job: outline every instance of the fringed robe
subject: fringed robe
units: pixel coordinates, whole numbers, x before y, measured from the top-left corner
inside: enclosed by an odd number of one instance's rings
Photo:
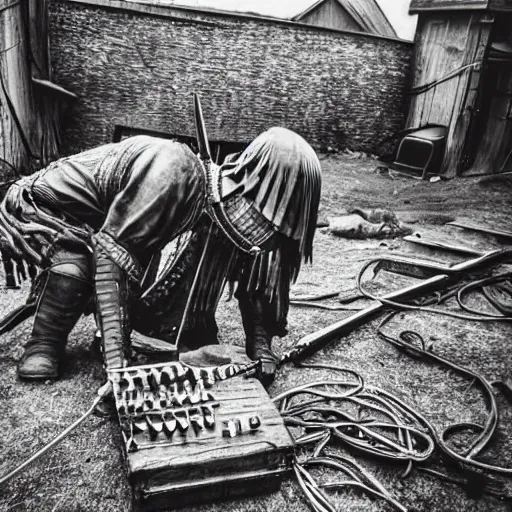
[[[176,142],[145,136],[137,136],[115,144],[106,145],[62,159],[13,185],[5,197],[2,210],[4,218],[23,224],[31,223],[57,230],[57,234],[49,237],[40,234],[24,237],[30,248],[43,257],[38,263],[43,267],[51,265],[55,254],[64,249],[81,252],[90,250],[90,237],[95,233],[104,233],[116,244],[111,252],[111,258],[133,276],[128,265],[135,265],[143,276],[151,259],[171,241],[188,231],[193,232],[189,243],[175,263],[150,290],[142,290],[131,308],[132,326],[142,333],[174,342],[203,249],[205,253],[204,264],[199,271],[199,283],[190,301],[190,310],[185,326],[192,331],[198,324],[215,331],[214,314],[226,282],[239,281],[237,295],[245,311],[257,309],[256,321],[263,322],[269,337],[285,334],[290,282],[297,274],[297,242],[292,240],[269,253],[264,253],[255,260],[234,247],[204,212],[206,193],[205,174],[198,159],[187,147]]]

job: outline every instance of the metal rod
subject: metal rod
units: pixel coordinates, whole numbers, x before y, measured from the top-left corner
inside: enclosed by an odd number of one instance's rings
[[[431,270],[435,269],[440,270],[438,274],[413,285],[387,294],[381,297],[383,301],[401,301],[422,295],[438,289],[455,279],[461,279],[465,272],[477,270],[500,262],[512,255],[512,250],[497,250],[452,266],[448,266],[431,262],[418,262],[413,259],[401,258],[393,260],[392,258],[379,258],[374,261],[378,262],[385,261],[389,262],[398,261],[402,264],[416,265]],[[315,353],[324,347],[336,337],[345,337],[362,325],[370,320],[383,310],[387,305],[377,299],[366,308],[342,320],[301,338],[293,348],[283,354],[280,361],[281,365],[294,360],[299,360]]]
[[[9,480],[21,472],[27,467],[45,454],[64,439],[65,437],[79,426],[93,413],[97,406],[103,399],[106,396],[112,391],[110,380],[98,390],[98,395],[91,406],[81,417],[68,427],[51,441],[25,461],[14,469],[6,474],[0,477],[0,486],[4,484]]]
[[[193,295],[195,294],[199,281],[199,277],[202,270],[211,237],[212,231],[213,229],[212,224],[209,229],[206,241],[201,255],[195,275],[189,293],[177,335],[175,343],[175,347],[179,352],[179,345],[182,334],[184,330],[188,315],[191,307]]]
[[[488,227],[476,224],[456,221],[448,222],[448,225],[457,227],[468,230],[473,231],[479,232],[491,235],[505,238],[510,241],[512,241],[512,232]]]
[[[374,301],[370,306],[342,320],[301,338],[295,347],[284,354],[281,363],[284,363],[297,358],[303,358],[313,354],[328,344],[334,337],[345,337],[354,330],[370,320],[383,310],[387,306],[379,301]],[[442,274],[428,279],[402,290],[386,294],[383,298],[389,300],[402,300],[419,294],[419,292],[426,292],[438,287],[448,280],[448,276]]]
[[[431,248],[444,250],[454,252],[462,253],[475,256],[480,256],[484,253],[475,249],[464,246],[458,245],[454,245],[439,241],[426,238],[419,238],[413,235],[407,235],[402,239],[411,243]]]

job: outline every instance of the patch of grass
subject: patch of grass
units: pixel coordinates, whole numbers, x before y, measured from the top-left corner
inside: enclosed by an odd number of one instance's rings
[[[15,366],[30,331],[30,321],[0,339],[0,473],[6,472],[59,433],[87,409],[104,378],[101,363],[88,350],[95,330],[89,318],[80,321],[70,338],[66,371],[60,381],[50,384],[27,384],[16,380]],[[456,231],[459,237],[484,249],[491,247],[494,241],[439,226],[438,215],[460,216],[479,221],[510,223],[510,187],[482,187],[477,178],[431,184],[403,178],[392,179],[372,172],[378,163],[373,160],[350,160],[339,156],[321,159],[324,170],[322,212],[330,216],[353,207],[387,208],[397,212],[399,217],[424,215],[416,228],[427,234],[452,237]],[[44,511],[67,512],[98,510],[105,512],[130,511],[131,494],[122,457],[120,432],[116,421],[93,417],[53,451],[7,485],[0,495],[0,511]],[[376,337],[376,319],[342,339],[335,341],[315,356],[315,361],[336,364],[360,372],[367,383],[390,391],[425,415],[440,431],[451,423],[462,421],[483,422],[485,406],[481,393],[466,380],[446,370],[405,356]],[[510,325],[468,323],[424,314],[408,313],[399,316],[386,328],[395,333],[404,329],[415,329],[434,345],[434,350],[480,372],[491,380],[502,377],[511,368]],[[311,294],[329,290],[350,291],[354,286],[354,277],[363,262],[375,256],[400,252],[458,262],[460,258],[413,247],[401,241],[345,240],[319,232],[315,244],[314,265],[304,267],[294,291]],[[413,512],[442,511],[499,512],[509,510],[509,505],[487,495],[478,501],[468,498],[464,490],[415,471],[406,479],[401,478],[404,467],[368,458],[352,451],[352,456],[378,477],[389,490]],[[290,477],[276,494],[185,509],[203,512],[310,511],[295,481]],[[282,353],[303,336],[347,316],[350,312],[333,312],[291,307],[288,336],[273,343],[277,352]],[[512,412],[506,401],[500,396],[501,421],[496,441],[485,456],[488,461],[507,465],[512,458]],[[244,345],[244,336],[236,301],[226,302],[222,300],[218,315],[222,343]],[[392,510],[388,505],[353,490],[332,495],[337,510],[367,512]],[[319,377],[335,377],[331,371],[307,370],[285,366],[269,391],[271,395]],[[0,314],[5,314],[24,300],[26,289],[14,291],[0,290]]]

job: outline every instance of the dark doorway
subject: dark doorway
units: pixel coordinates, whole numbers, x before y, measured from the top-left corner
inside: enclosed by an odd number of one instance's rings
[[[479,114],[471,135],[473,143],[469,145],[471,151],[470,160],[471,164],[465,174],[487,174],[504,172],[512,167],[512,20],[512,16],[500,13],[500,18],[496,18],[493,30],[491,45],[483,72],[483,80],[479,105]]]

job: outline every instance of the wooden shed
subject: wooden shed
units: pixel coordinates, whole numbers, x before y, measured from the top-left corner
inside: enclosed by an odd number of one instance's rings
[[[348,30],[364,32],[396,38],[397,34],[376,0],[319,0],[304,11],[294,16],[291,20],[317,26],[343,30]]]
[[[486,174],[503,172],[512,169],[512,0],[411,0],[410,13],[419,15],[415,44],[413,87],[411,93],[407,128],[412,130],[431,125],[447,127],[446,149],[440,172],[446,176]]]

